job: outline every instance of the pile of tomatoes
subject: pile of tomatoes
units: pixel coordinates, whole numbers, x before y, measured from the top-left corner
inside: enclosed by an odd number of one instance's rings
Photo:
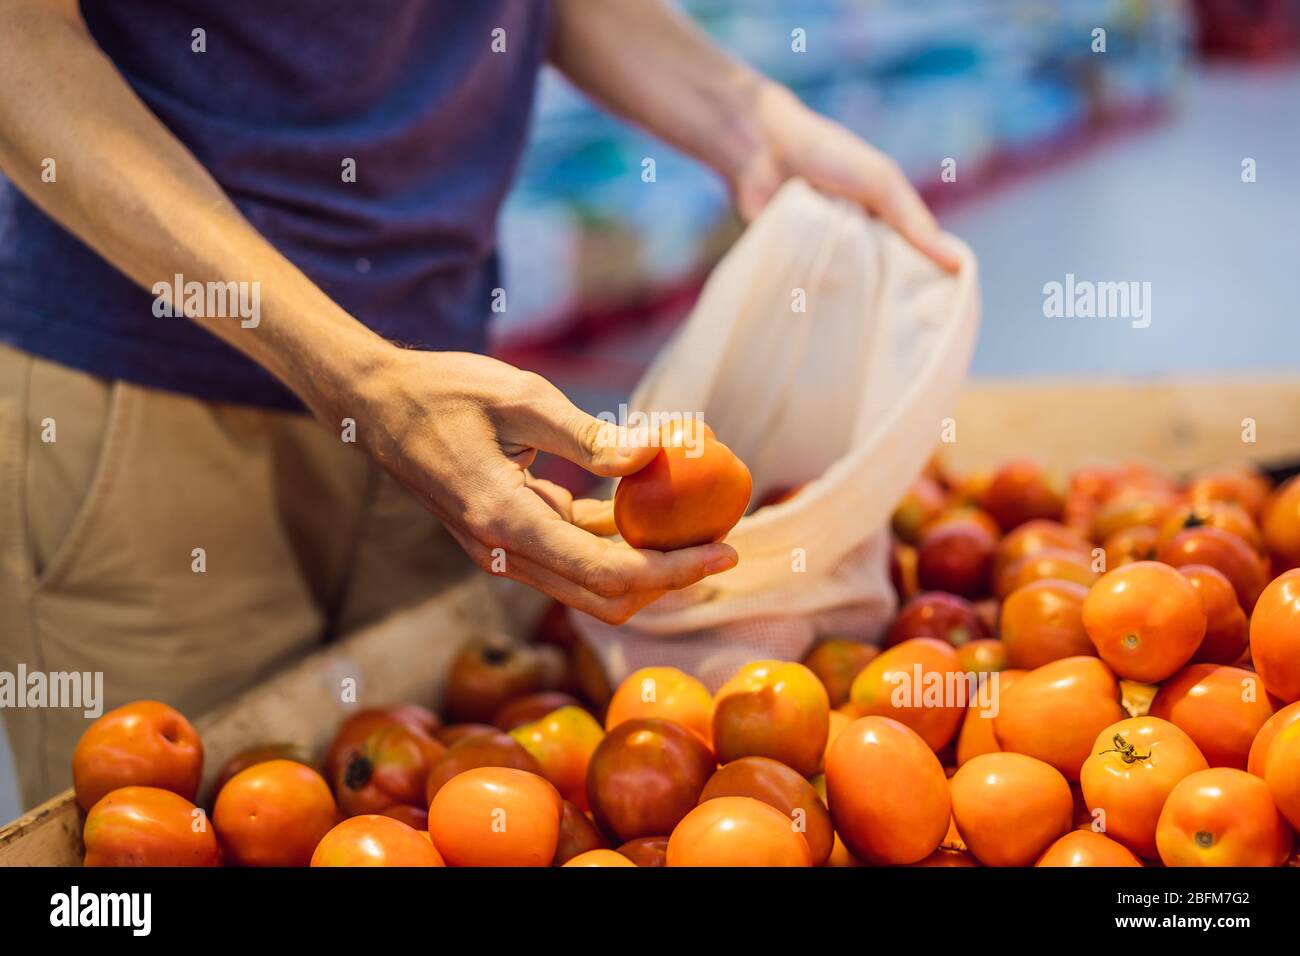
[[[1182,484],[1143,466],[1078,472],[1061,484],[1031,462],[1017,460],[988,475],[952,476],[931,465],[894,512],[892,573],[902,606],[879,647],[846,637],[823,640],[800,662],[761,661],[745,666],[715,693],[681,670],[658,666],[634,672],[614,690],[559,608],[551,608],[531,645],[486,638],[462,649],[448,676],[443,718],[415,704],[360,710],[346,719],[323,755],[276,743],[240,755],[222,768],[200,809],[203,747],[191,725],[171,707],[146,700],[109,712],[87,730],[73,759],[88,865],[727,866],[1006,866],[1279,866],[1291,859],[1300,822],[1300,478],[1277,488],[1249,467],[1222,469]]]

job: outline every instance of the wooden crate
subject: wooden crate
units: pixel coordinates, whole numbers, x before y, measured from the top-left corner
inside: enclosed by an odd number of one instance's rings
[[[436,705],[451,657],[466,640],[490,631],[520,632],[539,602],[517,594],[508,582],[494,582],[478,574],[424,604],[399,613],[366,630],[317,651],[223,707],[195,721],[205,749],[203,793],[209,788],[213,776],[229,758],[252,746],[272,741],[295,742],[318,752],[324,749],[344,715],[360,706],[407,701]],[[0,829],[0,866],[80,866],[84,850],[81,837],[83,818],[70,789]],[[357,704],[344,704],[341,689],[345,677],[356,681]]]

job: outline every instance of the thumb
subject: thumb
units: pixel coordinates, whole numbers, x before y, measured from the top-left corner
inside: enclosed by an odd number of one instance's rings
[[[552,395],[535,407],[535,414],[526,439],[533,447],[560,456],[594,474],[605,477],[616,477],[630,474],[644,468],[660,450],[638,432],[592,416],[575,407],[557,388]]]

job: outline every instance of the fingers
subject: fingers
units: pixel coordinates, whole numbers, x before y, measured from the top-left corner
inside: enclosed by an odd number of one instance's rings
[[[609,422],[604,422],[578,409],[555,386],[538,377],[535,382],[536,389],[529,406],[530,412],[514,424],[514,437],[541,450],[558,455],[597,475],[608,477],[622,476],[640,470],[657,454],[658,449],[643,436],[632,433]]]
[[[864,183],[861,198],[865,206],[894,228],[911,244],[946,271],[955,272],[960,268],[960,259],[955,250],[948,245],[934,217],[912,185],[894,163],[887,161],[878,164],[880,170]]]
[[[590,533],[599,536],[609,536],[617,534],[618,530],[614,518],[613,500],[574,499],[572,503],[571,520],[573,524]]]

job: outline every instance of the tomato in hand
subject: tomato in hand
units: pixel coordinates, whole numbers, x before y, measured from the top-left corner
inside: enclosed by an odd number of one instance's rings
[[[88,867],[112,867],[141,866],[158,867],[221,866],[221,854],[213,828],[202,811],[188,800],[170,791],[154,787],[129,786],[114,790],[98,801],[87,815],[83,833],[86,850],[84,865]]]
[[[702,423],[677,421],[660,429],[658,454],[644,468],[620,479],[615,493],[614,518],[620,534],[631,547],[667,551],[721,541],[745,513],[752,491],[752,478],[746,465]]]
[[[199,788],[203,760],[203,746],[193,727],[177,710],[161,702],[145,700],[131,703],[107,712],[94,721],[79,739],[72,757],[73,780],[78,804],[85,812],[112,790],[129,786],[155,787],[171,791],[192,802]]]

